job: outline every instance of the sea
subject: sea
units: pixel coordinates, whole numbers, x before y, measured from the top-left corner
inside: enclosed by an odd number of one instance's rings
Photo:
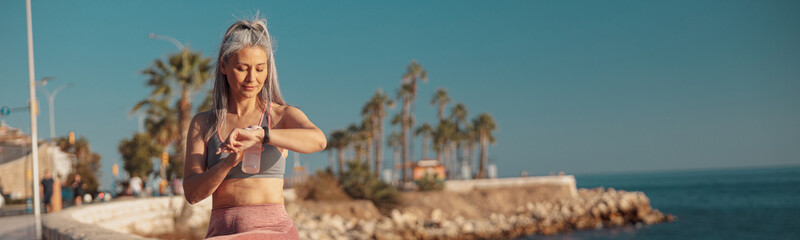
[[[662,212],[676,216],[676,221],[654,225],[622,227],[580,231],[545,236],[539,235],[527,236],[519,239],[645,239],[790,239],[796,240],[800,239],[800,166],[782,166],[778,167],[696,170],[583,175],[575,175],[579,188],[605,187],[619,190],[644,192],[650,200],[652,207]]]

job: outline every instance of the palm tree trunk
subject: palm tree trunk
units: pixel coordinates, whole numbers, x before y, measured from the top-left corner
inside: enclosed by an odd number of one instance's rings
[[[335,165],[333,157],[333,149],[329,149],[328,152],[329,167],[330,167],[332,173],[334,170]]]
[[[181,98],[178,102],[179,115],[178,118],[179,122],[180,138],[180,145],[175,149],[177,154],[171,166],[173,168],[178,169],[181,171],[176,171],[178,176],[182,177],[183,161],[184,152],[186,147],[188,131],[192,116],[191,113],[192,109],[188,91],[184,90],[181,95]]]
[[[344,156],[343,151],[341,148],[336,149],[338,150],[338,174],[340,178],[343,176],[343,165],[344,167],[343,160]]]
[[[451,141],[450,144],[451,158],[451,162],[450,169],[451,173],[456,173],[456,171],[454,171],[455,167],[456,169],[458,164],[457,153],[457,142],[455,141]],[[449,175],[452,177],[453,174]]]
[[[450,163],[450,144],[445,143],[443,144],[444,148],[442,148],[442,150],[444,153],[444,160],[442,163],[444,170],[444,174],[445,178],[449,178],[450,176],[450,167],[449,169]]]
[[[461,145],[462,153],[462,159],[461,163],[458,168],[459,173],[463,173],[462,168],[467,165],[469,160],[468,155],[469,157],[468,150],[468,146],[467,142],[463,142]],[[465,176],[461,176],[462,179],[465,179]]]
[[[442,164],[443,166],[443,154],[442,154],[444,150],[443,148],[444,148],[443,144],[439,144],[439,150],[435,152],[437,156],[436,157],[439,162],[439,164]]]
[[[407,180],[406,168],[407,162],[407,158],[406,154],[407,150],[407,140],[406,127],[403,127],[403,128],[401,132],[401,158],[402,162],[401,171],[401,177],[402,183],[405,183]]]
[[[370,153],[371,144],[369,144],[369,140],[371,139],[365,139],[363,143],[359,143],[362,145],[362,157],[363,161],[362,163],[366,165],[368,172],[370,168],[370,162],[369,160],[370,156],[369,151]]]
[[[488,138],[487,134],[483,131],[481,131],[480,136],[480,142],[481,152],[479,170],[477,178],[485,178],[486,176],[485,168],[488,160]]]
[[[429,140],[427,136],[424,136],[423,138],[422,155],[422,159],[427,159],[428,151],[428,140]]]
[[[408,140],[407,133],[409,129],[408,125],[409,121],[408,115],[409,101],[407,97],[404,101],[404,110],[402,118],[401,141],[401,147],[402,171],[401,169],[402,175],[401,179],[403,184],[407,182],[407,176],[406,172],[408,159],[407,156]]]
[[[443,119],[443,114],[445,105],[443,101],[442,103],[441,100],[438,105],[438,119],[440,123]]]
[[[393,167],[393,171],[392,180],[394,184],[398,184],[395,182],[394,183],[394,179],[398,179],[397,175],[398,173],[397,166],[398,168],[398,161],[400,157],[400,156],[397,146],[393,146],[393,155],[394,159],[393,163],[394,163]]]
[[[416,87],[416,83],[414,83],[414,85],[412,89],[412,94],[411,94],[409,102],[410,108],[409,114],[407,116],[408,121],[407,125],[407,129],[410,133],[414,128],[414,124],[411,120],[416,121],[415,114],[415,107]],[[414,138],[413,134],[409,134],[409,155],[411,159],[410,158],[411,163],[416,162],[413,156],[414,154]]]
[[[361,160],[361,154],[360,144],[358,143],[353,143],[352,150],[352,157],[351,161],[356,161],[360,162]]]
[[[474,157],[475,149],[475,144],[474,140],[469,140],[468,148],[469,148],[468,164],[469,173],[474,175],[474,169],[475,161]]]
[[[375,129],[375,134],[374,132],[375,138],[373,139],[373,143],[375,146],[374,152],[375,156],[374,155],[375,167],[376,171],[375,173],[376,177],[380,178],[381,173],[382,169],[382,139],[383,141],[382,132],[382,128],[381,124],[377,121],[374,123]]]

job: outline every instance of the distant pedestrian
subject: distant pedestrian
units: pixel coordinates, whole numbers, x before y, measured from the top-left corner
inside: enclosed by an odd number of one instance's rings
[[[41,191],[42,201],[45,205],[46,214],[52,212],[53,208],[52,203],[52,199],[54,187],[54,181],[51,174],[50,170],[44,170],[44,177],[41,182]]]
[[[135,172],[131,175],[133,176],[129,181],[129,188],[131,192],[135,197],[139,197],[141,193],[143,186],[142,179]]]
[[[173,179],[170,184],[172,189],[171,189],[173,194],[176,195],[183,195],[182,179],[180,179],[175,176],[173,176]]]
[[[4,206],[4,200],[5,202],[4,198],[4,196],[5,198],[3,189],[2,184],[2,183],[0,180],[0,208]]]
[[[0,197],[4,197],[5,196],[4,191],[2,186],[2,182],[1,180],[3,179],[0,179]]]
[[[74,205],[78,206],[82,205],[83,200],[83,196],[86,192],[85,191],[85,185],[81,180],[81,175],[79,174],[75,174],[74,179],[72,185],[74,201]]]

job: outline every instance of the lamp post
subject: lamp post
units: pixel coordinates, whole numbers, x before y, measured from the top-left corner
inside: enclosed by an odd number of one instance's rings
[[[32,182],[34,199],[33,198],[35,230],[35,239],[41,239],[42,234],[40,202],[39,189],[39,185],[38,181],[39,177],[38,172],[38,137],[37,120],[34,111],[30,111],[31,131],[31,141],[33,172],[33,178]],[[31,6],[30,0],[26,0],[26,5],[27,43],[29,84],[29,91],[31,106],[33,107],[35,103],[35,75],[34,64],[33,41]]]
[[[63,89],[75,85],[72,83],[68,83],[68,84],[57,87],[51,94],[46,88],[42,87],[41,89],[45,94],[47,96],[49,105],[50,129],[50,136],[51,140],[55,138],[55,132],[54,109],[54,100],[56,95]],[[45,86],[48,80],[54,79],[54,77],[46,77],[41,80],[42,81],[36,82],[41,85]]]
[[[181,43],[176,39],[172,37],[164,35],[160,35],[153,33],[151,33],[147,36],[152,39],[156,39],[168,41],[175,45],[179,50],[184,50],[185,48],[183,44]]]

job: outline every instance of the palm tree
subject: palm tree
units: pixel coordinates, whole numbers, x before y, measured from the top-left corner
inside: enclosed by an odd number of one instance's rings
[[[440,121],[435,130],[433,136],[435,144],[433,149],[437,151],[437,157],[440,161],[440,162],[447,171],[449,170],[450,162],[450,151],[451,147],[448,146],[450,141],[453,139],[455,134],[457,130],[455,125],[450,119],[445,119]],[[448,176],[450,175],[446,173]]]
[[[458,103],[451,109],[451,113],[450,117],[458,127],[460,127],[466,123],[467,119],[468,111],[466,107],[463,103]]]
[[[157,96],[152,98],[142,100],[135,105],[132,112],[135,112],[144,109],[144,113],[146,117],[144,123],[145,133],[149,135],[149,140],[159,148],[166,152],[170,145],[174,146],[179,141],[179,128],[177,116],[175,109],[170,106],[169,99],[163,96]],[[171,176],[174,174],[181,177],[184,169],[173,166],[170,166],[164,169],[166,176]]]
[[[383,153],[382,149],[383,141],[383,123],[386,116],[386,107],[393,108],[394,102],[389,99],[388,95],[384,93],[379,88],[363,108],[362,110],[362,114],[369,118],[371,122],[371,128],[373,140],[374,149],[375,173],[378,178],[380,176],[383,158]]]
[[[322,151],[326,151],[328,154],[329,166],[331,173],[334,171],[335,165],[333,155],[333,151],[335,148],[334,143],[333,145],[332,141],[328,141],[326,144],[326,148]],[[328,137],[327,139],[332,139],[332,137]]]
[[[364,152],[364,156],[365,164],[366,169],[369,170],[370,166],[370,154],[372,150],[372,144],[374,136],[374,131],[372,131],[373,128],[371,118],[367,117],[363,117],[361,125],[361,133],[363,137]]]
[[[208,92],[207,92],[205,97],[199,106],[197,107],[196,112],[203,112],[211,110],[213,103],[213,88],[209,88]]]
[[[361,123],[357,125],[352,123],[348,129],[351,133],[351,137],[354,147],[357,161],[364,161],[365,166],[369,169],[370,163],[370,155],[372,138],[373,138],[371,129],[372,125],[371,120],[367,117],[363,117]]]
[[[153,142],[161,148],[165,149],[179,140],[179,134],[177,114],[175,114],[175,109],[169,105],[169,100],[162,97],[163,98],[155,98],[145,99],[137,103],[133,108],[133,112],[139,111],[141,109],[146,108],[144,112],[146,116],[144,125],[147,133],[152,137]]]
[[[343,173],[343,166],[344,168],[343,160],[344,162],[343,150],[348,144],[348,135],[346,131],[342,130],[334,130],[331,134],[329,141],[333,148],[337,149],[338,165],[338,174],[340,178]]]
[[[423,69],[421,65],[416,62],[416,60],[412,60],[408,67],[407,65],[407,70],[403,77],[403,84],[410,84],[411,90],[410,100],[412,107],[416,96],[417,90],[417,80],[420,80],[424,82],[428,81],[427,71]],[[412,110],[410,115],[413,116],[413,108]]]
[[[429,140],[433,134],[434,131],[432,127],[427,123],[423,123],[422,125],[415,130],[415,136],[423,135],[423,142],[422,157],[420,158],[427,159],[428,144]]]
[[[348,138],[348,142],[353,148],[353,160],[361,162],[364,148],[363,145],[365,138],[363,129],[364,129],[363,125],[351,124],[347,126]]]
[[[397,171],[399,155],[399,149],[401,140],[402,140],[400,136],[396,131],[392,131],[392,132],[387,138],[387,146],[389,146],[393,148],[393,178],[396,178],[398,171]]]
[[[151,66],[141,72],[148,77],[147,85],[153,87],[153,90],[148,98],[150,100],[163,100],[170,103],[176,93],[178,96],[176,104],[178,129],[178,145],[174,149],[178,153],[171,166],[176,169],[183,169],[183,153],[186,142],[186,137],[191,119],[193,117],[191,100],[193,95],[201,90],[205,84],[212,77],[212,69],[211,58],[207,58],[203,57],[201,52],[194,52],[185,48],[178,53],[168,56],[166,60],[156,59]],[[174,114],[174,112],[168,112],[164,114]],[[178,175],[181,176],[182,171],[178,171]]]
[[[490,140],[493,139],[492,133],[496,128],[496,124],[493,118],[487,113],[481,113],[477,118],[473,120],[473,124],[478,134],[480,140],[481,152],[479,170],[476,178],[485,178],[486,176],[485,167],[487,163],[488,159],[488,145]]]
[[[391,124],[396,126],[397,125],[402,124],[402,119],[403,121],[402,114],[403,113],[397,113],[393,115],[390,121]],[[394,131],[393,132],[394,134]]]
[[[451,113],[450,117],[455,124],[456,130],[452,139],[453,141],[450,142],[452,151],[454,159],[457,154],[462,148],[462,143],[466,138],[466,132],[467,119],[468,111],[466,107],[463,103],[458,103],[451,109]],[[463,164],[465,155],[461,155],[462,159],[455,161],[453,166],[456,170]]]
[[[423,69],[421,65],[416,62],[416,60],[412,60],[412,62],[407,66],[406,73],[404,73],[403,78],[402,85],[409,85],[408,105],[409,104],[411,109],[407,108],[402,109],[406,111],[405,118],[407,122],[404,132],[410,131],[413,127],[412,119],[416,118],[415,117],[415,107],[415,100],[417,93],[417,80],[424,82],[428,81],[427,71]],[[412,150],[410,155],[413,156],[414,138],[404,138],[404,142],[408,139],[408,143]],[[404,155],[404,160],[407,159]]]
[[[399,90],[398,89],[397,97],[399,101],[402,101],[403,107],[401,114],[401,118],[400,122],[401,126],[401,157],[403,166],[406,165],[408,161],[407,155],[408,143],[408,138],[407,134],[410,127],[409,114],[409,109],[412,96],[412,84],[403,84]],[[402,172],[402,183],[407,182],[406,172],[406,168],[403,167]]]
[[[469,173],[473,173],[474,166],[475,160],[474,161],[475,144],[478,139],[478,134],[475,128],[473,123],[468,123],[466,128],[465,135],[465,139],[467,146],[464,148],[469,150],[467,150],[466,158],[468,170]]]
[[[432,99],[430,103],[432,105],[436,105],[438,108],[438,119],[439,121],[443,120],[444,116],[444,109],[446,106],[450,101],[451,100],[447,93],[446,89],[440,88],[438,88],[436,92],[434,94]]]

